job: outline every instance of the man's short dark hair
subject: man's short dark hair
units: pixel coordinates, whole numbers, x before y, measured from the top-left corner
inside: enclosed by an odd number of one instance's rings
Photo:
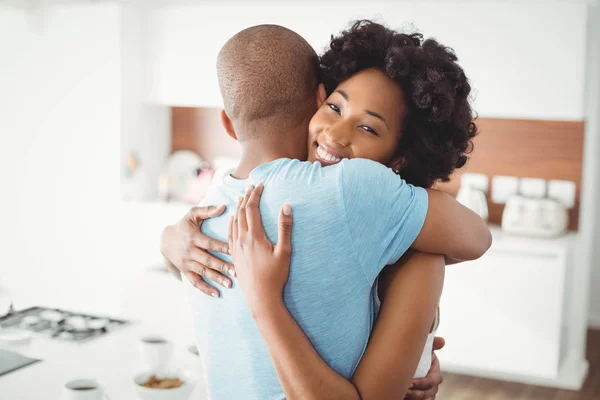
[[[275,25],[258,25],[241,31],[232,37],[222,48],[218,56],[217,67],[219,84],[224,103],[225,112],[235,125],[249,127],[253,125],[259,129],[270,126],[283,130],[293,128],[311,116],[316,106],[316,94],[318,86],[318,57],[313,48],[298,34],[286,28]],[[245,129],[237,133],[240,140],[247,139],[255,129]]]

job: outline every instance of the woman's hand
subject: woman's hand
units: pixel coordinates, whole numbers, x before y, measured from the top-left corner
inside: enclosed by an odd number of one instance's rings
[[[433,345],[432,364],[430,369],[426,377],[413,380],[413,381],[405,397],[405,400],[435,400],[440,386],[444,380],[441,372],[439,360],[435,352],[443,348],[445,344],[445,340],[440,337],[435,337]]]
[[[213,281],[227,288],[232,286],[231,280],[226,274],[236,276],[232,265],[212,255],[207,251],[229,253],[228,244],[206,236],[200,230],[203,221],[221,215],[225,210],[225,206],[216,207],[209,206],[207,207],[193,207],[178,223],[166,227],[163,231],[161,238],[161,251],[169,267],[169,264],[178,270],[197,288],[208,295],[219,298],[219,291],[204,281],[206,279]]]
[[[234,217],[230,217],[229,236],[229,247],[231,251],[240,287],[246,298],[252,314],[255,319],[273,302],[281,302],[283,297],[283,289],[288,279],[292,249],[291,244],[292,216],[291,206],[287,203],[282,206],[279,215],[279,239],[277,245],[273,245],[266,236],[262,223],[259,208],[260,199],[264,186],[260,184],[255,188],[249,187],[245,197],[239,199],[237,212]]]

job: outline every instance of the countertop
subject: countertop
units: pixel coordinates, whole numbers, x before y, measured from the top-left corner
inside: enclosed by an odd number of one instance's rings
[[[3,347],[43,361],[0,376],[0,397],[4,400],[26,400],[61,399],[64,382],[82,377],[98,379],[104,383],[110,400],[131,400],[136,398],[133,377],[143,370],[138,351],[138,339],[146,334],[159,334],[174,342],[174,351],[170,366],[190,370],[197,378],[197,385],[192,399],[204,399],[205,395],[200,359],[188,350],[193,341],[191,323],[180,282],[159,270],[142,269],[125,275],[107,293],[119,306],[119,312],[111,312],[109,316],[133,320],[132,324],[102,337],[78,344],[34,336],[29,344],[22,346]],[[86,302],[97,304],[98,300],[81,298],[71,310],[98,313],[98,305],[92,306],[93,310],[86,309]],[[18,309],[33,305],[49,305],[45,304],[30,304],[27,299],[17,297],[15,303]],[[11,287],[12,294],[18,292]]]

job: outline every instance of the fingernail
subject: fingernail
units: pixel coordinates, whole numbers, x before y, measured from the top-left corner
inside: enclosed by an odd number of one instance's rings
[[[223,286],[225,286],[227,288],[231,287],[230,286],[230,282],[224,279],[222,282],[223,282]]]
[[[414,383],[411,383],[409,387],[409,389],[412,389],[414,387]]]
[[[218,294],[213,292],[211,295],[213,296],[211,297],[217,298],[220,296]]]
[[[283,211],[284,215],[289,216],[293,213],[292,212],[291,205],[289,203],[285,203],[283,206]]]
[[[229,271],[228,271],[230,275],[235,276],[235,270],[233,269],[229,269]]]
[[[248,185],[246,191],[249,192],[253,189],[253,186],[252,185]]]

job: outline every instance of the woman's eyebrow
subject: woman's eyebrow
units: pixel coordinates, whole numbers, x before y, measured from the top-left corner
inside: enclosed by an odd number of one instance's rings
[[[334,91],[338,93],[347,101],[349,100],[348,95],[344,92],[345,91],[339,90]]]
[[[373,111],[367,110],[365,110],[365,113],[379,119],[385,124],[388,129],[390,129],[388,124],[384,117],[377,113]],[[337,89],[339,90],[335,90],[335,92],[340,94],[346,101],[349,101],[349,98],[347,94],[342,90]]]
[[[377,113],[369,110],[365,110],[365,113],[372,116],[377,118],[381,120],[386,126],[389,129],[387,122],[384,117]]]

